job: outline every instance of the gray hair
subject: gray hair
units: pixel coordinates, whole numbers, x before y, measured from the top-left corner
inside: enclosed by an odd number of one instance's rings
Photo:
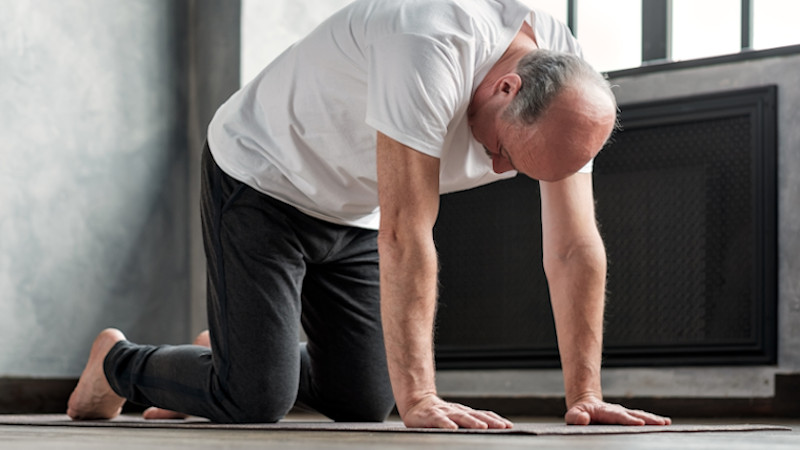
[[[569,85],[575,83],[593,83],[605,90],[616,106],[615,97],[606,79],[582,59],[574,55],[539,49],[531,52],[520,60],[517,66],[517,73],[523,81],[520,90],[504,112],[504,117],[509,121],[525,125],[531,125],[536,121],[551,103],[556,95]]]

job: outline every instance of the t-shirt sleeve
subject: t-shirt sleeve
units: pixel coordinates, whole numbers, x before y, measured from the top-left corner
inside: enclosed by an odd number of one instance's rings
[[[373,43],[368,49],[367,100],[366,123],[387,136],[422,153],[440,158],[448,126],[460,102],[459,97],[464,83],[461,69],[452,52],[443,44],[425,36],[405,34],[387,36]]]

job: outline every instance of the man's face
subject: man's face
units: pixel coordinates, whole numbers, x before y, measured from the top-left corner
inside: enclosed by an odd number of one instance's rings
[[[599,88],[566,88],[533,125],[516,125],[504,119],[503,112],[509,102],[491,98],[470,113],[469,120],[473,135],[478,142],[482,144],[487,154],[492,159],[493,169],[497,174],[515,170],[532,178],[544,181],[557,181],[575,173],[595,156],[604,145],[614,127],[616,116],[614,104]]]
[[[492,161],[494,172],[501,173],[514,170],[500,141],[501,136],[505,125],[502,120],[502,113],[514,97],[505,93],[493,91],[482,84],[475,93],[468,112],[468,122],[474,138],[482,145],[487,155]]]
[[[482,145],[488,157],[492,160],[493,170],[496,173],[503,173],[512,170],[516,170],[509,158],[509,155],[501,140],[501,136],[503,136],[507,127],[501,117],[502,114],[485,114],[489,111],[484,111],[484,114],[477,115],[470,118],[470,124],[474,138]]]

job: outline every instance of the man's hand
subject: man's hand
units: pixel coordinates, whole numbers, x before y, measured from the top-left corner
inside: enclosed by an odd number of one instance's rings
[[[671,425],[671,418],[658,416],[644,411],[628,409],[620,405],[607,403],[594,397],[589,397],[575,403],[567,412],[565,416],[566,424],[573,425],[606,424],[629,425]]]
[[[486,429],[490,428],[501,429],[512,428],[514,424],[493,412],[476,410],[460,404],[447,402],[434,395],[429,395],[409,408],[403,416],[404,425],[410,428],[437,428],[452,429],[465,428]]]

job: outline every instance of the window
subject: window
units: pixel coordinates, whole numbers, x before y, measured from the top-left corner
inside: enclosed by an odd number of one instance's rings
[[[605,71],[633,68],[649,62],[667,60],[678,61],[732,54],[751,49],[758,50],[800,44],[800,27],[796,23],[800,13],[800,2],[793,0],[629,0],[567,0],[567,11],[578,11],[572,28],[584,48],[585,56],[598,70]]]
[[[753,38],[752,49],[763,49],[791,45],[800,44],[800,27],[797,22],[800,15],[800,2],[789,0],[753,0],[752,15]]]
[[[636,67],[641,64],[642,42],[642,5],[641,0],[606,0],[602,1],[582,1],[577,3],[577,15],[576,26],[578,33],[578,38],[584,51],[584,58],[594,66],[596,70],[605,71],[623,68]]]
[[[725,54],[738,53],[741,49],[741,0],[672,0],[671,41],[671,60],[679,60],[694,59]]]
[[[522,2],[532,8],[544,11],[548,13],[558,20],[564,23],[568,23],[568,0],[522,0]]]
[[[531,7],[545,11],[570,26],[582,45],[584,56],[597,70],[606,71],[634,68],[650,61],[663,60],[685,60],[737,53],[744,49],[763,49],[800,44],[800,27],[796,24],[800,13],[800,1],[792,0],[520,0]],[[352,0],[242,0],[242,59],[241,78],[243,85],[287,47],[310,31],[317,24]]]

